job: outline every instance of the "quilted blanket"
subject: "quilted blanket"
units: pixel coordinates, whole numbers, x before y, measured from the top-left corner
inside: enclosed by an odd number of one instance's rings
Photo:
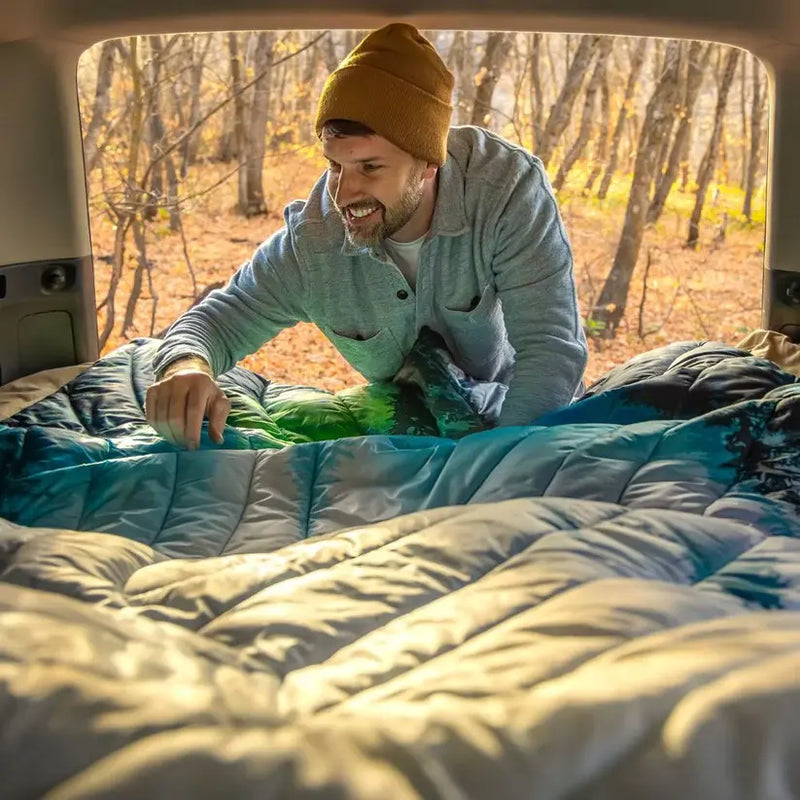
[[[609,373],[580,401],[525,428],[486,429],[472,397],[437,397],[427,380],[383,390],[380,409],[343,431],[320,408],[343,417],[338,398],[308,407],[320,424],[305,425],[267,403],[270,387],[255,376],[237,372],[225,386],[237,408],[222,446],[179,452],[145,429],[140,406],[146,385],[128,349],[99,364],[64,390],[0,424],[0,766],[1,798],[280,797],[403,798],[788,798],[800,795],[800,518],[800,385],[771,362],[716,344],[682,343],[646,354]],[[399,418],[387,396],[402,390],[415,418]],[[475,431],[443,432],[441,418]]]

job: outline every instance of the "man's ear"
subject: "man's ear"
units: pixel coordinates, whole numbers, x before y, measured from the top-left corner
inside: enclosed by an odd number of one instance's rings
[[[429,180],[433,179],[436,175],[438,171],[438,165],[431,163],[427,163],[426,167],[423,173],[423,179]]]

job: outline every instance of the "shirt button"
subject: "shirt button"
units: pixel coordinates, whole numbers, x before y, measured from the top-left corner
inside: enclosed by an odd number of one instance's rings
[[[403,300],[407,299],[409,295],[407,291],[406,291],[402,289],[398,291],[396,295],[398,299]]]

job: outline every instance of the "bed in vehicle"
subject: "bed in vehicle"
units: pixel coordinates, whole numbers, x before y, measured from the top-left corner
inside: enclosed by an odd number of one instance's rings
[[[414,352],[415,381],[407,386],[359,388],[359,394],[293,394],[238,368],[222,380],[235,406],[223,446],[182,452],[157,437],[144,421],[142,406],[154,343],[142,338],[100,358],[75,72],[80,53],[103,38],[160,32],[306,28],[368,28],[401,19],[425,28],[561,31],[696,38],[742,46],[763,60],[770,77],[769,182],[762,327],[796,338],[800,333],[800,153],[800,7],[790,0],[753,4],[679,0],[658,8],[641,0],[476,3],[429,0],[424,9],[383,3],[126,0],[110,3],[5,1],[0,6],[0,514],[0,797],[103,797],[676,798],[790,798],[800,795],[800,387],[794,374],[748,351],[713,343],[681,342],[648,352],[606,374],[580,401],[524,428],[484,429],[466,390],[431,346]],[[450,393],[446,410],[426,378],[446,373]]]

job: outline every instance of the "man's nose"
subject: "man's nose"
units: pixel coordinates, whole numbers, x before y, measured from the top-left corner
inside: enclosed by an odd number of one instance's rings
[[[334,199],[338,207],[343,208],[355,201],[359,199],[361,192],[360,182],[357,175],[349,171],[341,170],[338,177]]]

